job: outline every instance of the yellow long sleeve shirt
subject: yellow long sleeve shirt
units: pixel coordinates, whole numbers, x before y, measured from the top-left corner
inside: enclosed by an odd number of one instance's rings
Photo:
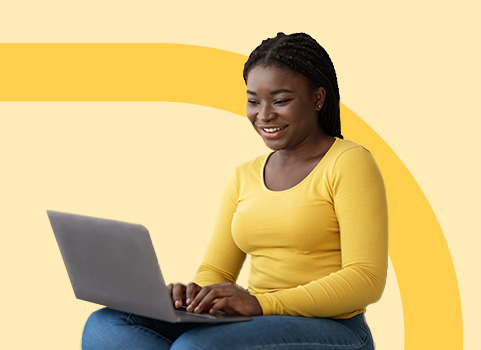
[[[336,139],[330,149],[311,173],[297,185],[284,191],[271,191],[265,185],[263,174],[268,155],[262,156],[238,167],[228,183],[223,195],[214,232],[203,261],[193,281],[202,286],[226,281],[234,283],[247,254],[251,254],[251,262],[248,289],[258,300],[265,315],[294,315],[312,317],[348,318],[365,311],[365,307],[379,299],[384,288],[387,269],[387,208],[385,190],[381,174],[371,154],[362,146],[351,141]]]

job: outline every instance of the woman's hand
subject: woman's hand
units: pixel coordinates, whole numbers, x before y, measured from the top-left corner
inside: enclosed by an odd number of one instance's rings
[[[250,294],[243,289],[231,283],[224,282],[217,284],[211,285],[204,287],[199,291],[197,292],[195,297],[191,303],[187,303],[187,311],[196,313],[209,312],[210,314],[214,314],[219,311],[222,311],[229,315],[257,316],[262,315],[262,309],[256,297]]]
[[[201,291],[202,287],[192,282],[187,285],[187,286],[181,283],[169,284],[168,287],[172,300],[174,304],[175,308],[179,308],[183,306],[189,306],[194,299],[197,294]]]

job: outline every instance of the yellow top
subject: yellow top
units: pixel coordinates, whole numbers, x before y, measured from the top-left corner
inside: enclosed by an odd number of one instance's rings
[[[315,317],[348,318],[365,311],[365,306],[379,299],[384,288],[387,269],[387,207],[384,184],[379,170],[371,154],[362,146],[351,141],[337,139],[330,149],[310,174],[296,186],[282,191],[271,191],[264,185],[263,172],[268,156],[262,156],[240,166],[235,171],[224,192],[213,236],[194,281],[201,286],[227,281],[234,283],[247,254],[251,254],[251,262],[248,286],[249,292],[256,296],[265,315],[291,315]]]

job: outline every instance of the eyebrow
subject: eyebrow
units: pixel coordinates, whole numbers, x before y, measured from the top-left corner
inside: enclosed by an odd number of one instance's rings
[[[273,95],[275,95],[281,93],[293,93],[294,91],[287,89],[279,89],[277,90],[272,91],[268,94]],[[256,96],[257,94],[255,92],[248,90],[247,89],[247,94],[254,95]]]

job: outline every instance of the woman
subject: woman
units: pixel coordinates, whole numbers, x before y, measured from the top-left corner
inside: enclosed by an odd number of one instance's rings
[[[252,52],[244,68],[244,76],[247,86],[247,117],[272,152],[238,167],[224,192],[214,234],[202,263],[192,283],[170,285],[175,307],[186,305],[189,312],[222,312],[253,316],[253,321],[209,326],[175,325],[107,309],[99,310],[90,317],[84,330],[83,349],[364,349],[373,349],[374,345],[363,315],[367,305],[380,299],[385,282],[387,265],[387,209],[383,181],[375,161],[365,148],[353,142],[344,140],[340,132],[339,95],[335,71],[329,56],[315,40],[303,33],[288,35],[280,33],[274,38],[266,40]],[[251,255],[251,269],[247,291],[234,284],[247,253]]]

